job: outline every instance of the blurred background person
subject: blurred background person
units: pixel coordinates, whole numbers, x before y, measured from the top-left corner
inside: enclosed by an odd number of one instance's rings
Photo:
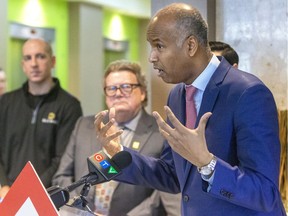
[[[1,67],[0,69],[0,98],[6,91],[6,75],[3,69]]]
[[[159,132],[158,127],[154,118],[146,112],[144,108],[147,104],[147,93],[146,78],[141,74],[141,69],[139,64],[123,60],[111,62],[107,68],[104,77],[104,90],[106,97],[106,104],[109,109],[113,107],[117,110],[116,121],[116,126],[124,129],[121,139],[122,144],[143,154],[155,157],[159,157],[163,148],[163,139]],[[176,216],[180,215],[180,194],[176,195],[167,193],[155,194],[153,200],[157,199],[157,203],[142,202],[152,194],[154,190],[150,188],[122,183],[111,182],[99,184],[91,189],[87,197],[91,209],[95,211],[98,215],[121,216],[127,216],[156,215],[163,216],[165,215]],[[76,125],[64,154],[61,160],[60,165],[53,179],[53,184],[65,187],[78,180],[88,173],[87,158],[92,154],[101,150],[101,146],[97,145],[98,141],[95,134],[94,123],[94,116],[87,116],[79,119]],[[80,214],[74,209],[65,207],[60,210],[61,215]],[[71,192],[70,196],[80,195],[81,187]],[[167,205],[163,207],[159,201],[161,196]],[[111,194],[104,194],[110,189]],[[145,208],[145,213],[141,211]],[[105,195],[102,199],[101,194]]]
[[[0,190],[0,198],[4,197],[20,172],[27,162],[30,160],[45,187],[49,187],[53,176],[58,167],[62,155],[65,149],[72,131],[78,118],[82,115],[82,111],[80,103],[77,99],[61,88],[59,80],[52,77],[52,69],[55,65],[56,59],[52,52],[51,46],[42,39],[29,39],[24,44],[22,50],[22,68],[27,78],[27,82],[25,82],[21,88],[7,93],[2,96],[0,102],[0,129],[1,133],[0,140],[0,183],[2,186]]]
[[[219,41],[209,41],[209,45],[212,52],[217,56],[223,56],[233,67],[238,68],[239,61],[239,57],[237,53],[229,44]]]

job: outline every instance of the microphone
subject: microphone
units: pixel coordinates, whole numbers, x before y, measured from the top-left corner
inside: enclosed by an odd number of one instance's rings
[[[132,157],[130,153],[126,151],[122,151],[117,153],[111,159],[102,151],[100,151],[87,158],[88,167],[89,173],[77,181],[73,183],[65,188],[62,188],[58,186],[53,186],[47,189],[51,199],[56,207],[58,209],[69,202],[70,197],[69,193],[78,187],[84,184],[84,186],[79,197],[74,198],[74,200],[69,206],[75,207],[79,208],[79,204],[83,208],[88,208],[85,198],[89,192],[90,186],[109,181],[114,178],[121,173],[121,169],[127,167],[132,161]]]
[[[122,169],[128,166],[132,161],[132,157],[130,153],[126,151],[121,151],[116,154],[110,159],[103,151],[99,151],[87,159],[88,165],[88,169],[90,173],[94,173],[99,177],[98,178],[95,184],[93,181],[91,185],[104,182],[109,181],[114,178],[121,173],[121,169]]]
[[[81,179],[77,181],[66,187],[66,189],[70,192],[82,185],[88,183],[91,185],[93,185],[108,181],[109,181],[114,178],[121,173],[121,169],[125,168],[126,167],[131,163],[132,159],[131,155],[128,151],[123,151],[119,152],[110,159],[102,150],[87,158],[88,167],[89,173],[81,178]]]

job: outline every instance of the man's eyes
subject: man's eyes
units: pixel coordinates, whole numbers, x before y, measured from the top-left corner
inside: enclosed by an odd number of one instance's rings
[[[110,87],[106,87],[106,89],[112,91],[117,89],[117,87],[115,86],[108,86]]]
[[[131,85],[127,84],[124,84],[120,85],[120,88],[125,88],[123,89],[131,88]]]
[[[37,53],[36,58],[43,59],[47,58],[46,57],[46,55],[44,54],[38,54]]]
[[[45,59],[46,57],[46,55],[44,54],[38,54],[34,57],[37,59]],[[23,59],[24,61],[28,61],[32,59],[32,56],[24,56]]]
[[[130,89],[131,87],[131,85],[127,84],[123,84],[119,86],[112,86],[106,87],[108,91],[109,90],[117,90],[119,88],[126,89]]]
[[[25,61],[27,61],[31,59],[31,57],[29,56],[24,56],[23,59]]]
[[[162,49],[164,46],[160,44],[158,44],[155,46],[159,49]]]

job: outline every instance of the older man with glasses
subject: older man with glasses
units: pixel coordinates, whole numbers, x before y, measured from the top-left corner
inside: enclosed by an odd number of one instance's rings
[[[123,60],[110,63],[107,68],[104,77],[104,92],[106,96],[106,104],[109,109],[113,107],[116,111],[115,126],[123,129],[123,133],[120,138],[122,144],[143,154],[151,156],[158,157],[163,149],[163,139],[160,134],[157,124],[154,118],[146,112],[144,108],[147,104],[147,89],[145,77],[141,74],[141,68],[139,64]],[[121,216],[127,215],[144,216],[155,215],[162,216],[167,215],[176,216],[180,215],[180,194],[175,195],[157,191],[150,188],[115,182],[112,182],[96,185],[95,189],[91,189],[87,197],[90,204],[90,208],[98,215]],[[79,118],[64,155],[63,156],[58,170],[54,177],[53,183],[62,186],[67,186],[73,182],[78,180],[83,176],[88,173],[87,163],[86,158],[97,151],[101,150],[97,140],[94,128],[94,116]],[[73,209],[64,207],[70,216],[72,211],[77,214]],[[80,189],[75,190],[73,195],[80,194]],[[63,209],[59,212],[63,215]],[[107,193],[109,190],[111,194]]]

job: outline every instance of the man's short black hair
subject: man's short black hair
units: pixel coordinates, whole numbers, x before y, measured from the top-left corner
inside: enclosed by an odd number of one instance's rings
[[[217,41],[209,41],[209,45],[212,52],[215,51],[221,52],[221,56],[222,56],[232,65],[237,64],[238,66],[239,61],[239,57],[237,53],[230,45],[223,42]]]

